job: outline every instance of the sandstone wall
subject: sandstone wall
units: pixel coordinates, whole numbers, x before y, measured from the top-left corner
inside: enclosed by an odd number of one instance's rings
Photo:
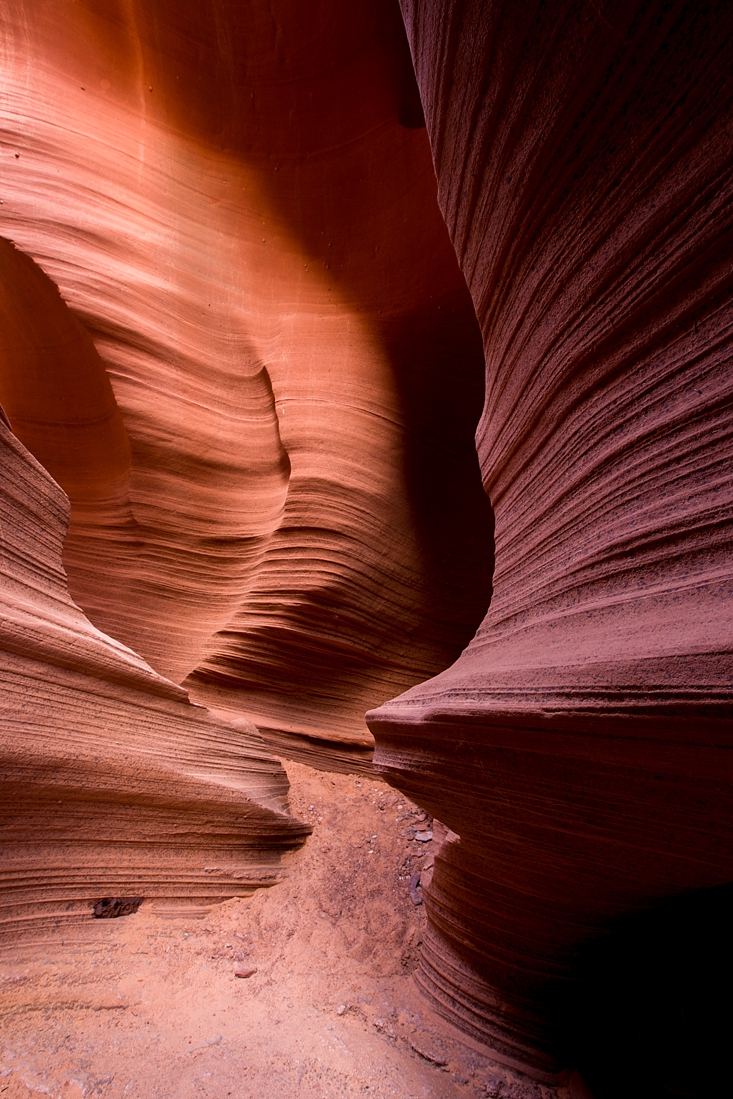
[[[453,667],[369,715],[379,769],[450,827],[427,899],[431,929],[420,980],[444,1011],[518,1063],[551,1073],[557,1049],[546,998],[573,973],[580,947],[621,916],[671,894],[730,881],[733,869],[731,822],[731,464],[732,92],[729,67],[733,28],[730,7],[682,4],[502,3],[497,0],[402,0],[438,181],[439,201],[481,324],[486,361],[486,400],[476,437],[484,485],[496,514],[496,561],[492,605],[476,636]]]
[[[113,3],[29,0],[3,8],[2,198],[0,232],[36,262],[61,292],[36,278],[20,255],[5,254],[4,354],[0,393],[15,431],[71,496],[73,516],[63,555],[73,596],[94,622],[215,708],[250,716],[274,737],[297,734],[367,750],[372,745],[363,710],[445,667],[470,639],[488,604],[492,570],[491,511],[481,487],[472,438],[483,398],[483,357],[473,309],[435,199],[435,179],[398,7],[388,2],[239,4],[231,0]]]
[[[69,597],[60,554],[69,516],[69,502],[56,483],[11,433],[3,419],[0,423],[0,758],[0,832],[3,854],[0,875],[0,945],[12,947],[21,935],[45,936],[52,928],[91,919],[91,905],[105,897],[138,896],[171,910],[189,910],[278,881],[281,853],[303,842],[311,828],[288,814],[288,781],[281,764],[267,753],[254,726],[223,724],[189,700],[185,690],[158,675],[132,651],[95,629]]]
[[[94,2],[18,0],[1,11],[4,88],[0,125],[0,395],[16,434],[71,497],[71,526],[62,551],[72,597],[107,640],[60,594],[64,500],[9,434],[3,451],[14,566],[6,568],[7,674],[19,677],[7,744],[35,743],[19,835],[53,803],[43,760],[83,759],[86,803],[104,787],[140,799],[172,770],[182,820],[205,795],[230,824],[231,732],[191,707],[173,680],[223,714],[251,716],[275,743],[296,739],[348,767],[370,751],[363,710],[424,680],[370,715],[380,770],[443,821],[435,874],[426,896],[430,926],[420,981],[442,1010],[513,1063],[551,1077],[560,1056],[548,1004],[575,973],[583,946],[621,918],[671,896],[731,881],[731,611],[731,16],[729,6],[551,1],[517,6],[494,0],[401,0],[420,92],[418,98],[397,9],[385,3]],[[121,732],[134,766],[104,739],[104,783],[93,778],[98,726],[60,752],[52,734],[65,707]],[[257,825],[270,849],[301,836],[278,800]],[[18,561],[46,576],[29,635]],[[144,710],[155,752],[142,765],[134,727]],[[214,895],[183,859],[181,892]],[[42,493],[30,525],[16,486]],[[201,769],[225,745],[220,777]],[[174,713],[189,732],[171,742],[169,721]],[[53,844],[36,865],[65,865]],[[30,660],[46,693],[29,692]]]

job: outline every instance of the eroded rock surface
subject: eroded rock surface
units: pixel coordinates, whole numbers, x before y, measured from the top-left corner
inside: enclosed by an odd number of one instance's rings
[[[386,2],[125,2],[22,0],[3,10],[0,395],[16,433],[71,497],[71,528],[63,550],[73,604],[60,568],[65,501],[10,435],[4,434],[8,524],[4,658],[9,689],[10,875],[8,927],[41,896],[39,916],[102,895],[222,895],[238,872],[242,834],[254,835],[268,881],[275,849],[304,835],[284,811],[282,778],[247,726],[227,730],[188,702],[180,683],[224,715],[250,714],[273,740],[300,736],[316,751],[369,754],[362,710],[447,666],[469,642],[489,603],[496,509],[495,598],[475,637],[451,668],[372,713],[380,769],[435,816],[436,872],[419,883],[430,923],[420,980],[439,1008],[509,1061],[550,1077],[559,1063],[548,998],[574,974],[581,946],[622,917],[670,895],[731,881],[731,270],[731,9],[678,2],[506,4],[496,0],[402,0],[422,101],[418,104],[396,10]],[[108,866],[124,829],[136,839]],[[202,869],[190,856],[213,848]]]
[[[420,979],[442,1009],[514,1060],[550,1073],[557,1050],[547,1008],[548,990],[572,974],[579,944],[611,926],[615,918],[664,896],[729,881],[733,872],[731,820],[731,457],[731,154],[733,134],[729,64],[733,27],[730,8],[704,9],[680,3],[515,5],[477,0],[402,0],[438,178],[439,200],[481,323],[486,359],[486,400],[477,438],[483,481],[497,517],[493,603],[474,640],[451,669],[370,714],[378,768],[451,828],[425,899],[432,929]]]
[[[255,728],[241,720],[238,725],[219,723],[202,707],[191,705],[185,690],[160,676],[132,651],[93,627],[69,597],[60,558],[69,512],[67,496],[7,428],[0,422],[0,701],[2,780],[0,784],[0,831],[4,848],[0,876],[0,941],[15,944],[20,934],[46,935],[51,928],[92,917],[92,905],[104,897],[142,896],[174,911],[249,892],[278,880],[281,853],[304,841],[311,828],[290,815],[287,806],[288,781],[281,764],[267,753]]]
[[[93,622],[216,709],[251,716],[269,733],[370,750],[363,710],[445,667],[470,639],[488,605],[492,569],[491,518],[472,443],[484,391],[481,343],[473,308],[436,202],[434,175],[399,10],[391,2],[240,4],[232,0],[111,4],[27,1],[2,11],[4,82],[0,230],[60,288],[60,299],[17,254],[5,256],[4,359],[0,389],[12,426],[72,498],[72,521],[64,556],[72,595]]]

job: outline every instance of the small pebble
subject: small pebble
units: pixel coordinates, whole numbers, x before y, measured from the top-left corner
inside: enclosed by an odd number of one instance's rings
[[[415,834],[414,839],[417,841],[425,843],[431,841],[433,837],[432,831],[423,831]]]
[[[248,978],[257,973],[257,967],[253,967],[249,968],[242,968],[235,970],[235,977],[240,978]]]
[[[421,876],[419,872],[416,872],[411,875],[409,883],[409,894],[413,905],[418,906],[423,903],[422,893],[420,889]]]

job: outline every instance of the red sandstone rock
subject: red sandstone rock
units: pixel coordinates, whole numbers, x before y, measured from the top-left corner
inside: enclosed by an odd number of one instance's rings
[[[241,6],[227,0],[106,6],[22,0],[3,12],[2,231],[20,250],[3,247],[2,390],[13,426],[72,496],[72,529],[64,550],[73,594],[95,623],[224,711],[251,713],[269,731],[367,746],[360,709],[447,664],[470,636],[488,601],[489,519],[470,443],[481,392],[472,309],[434,202],[434,179],[405,62],[386,4],[282,3]],[[421,980],[445,1011],[515,1061],[550,1073],[556,1059],[542,998],[548,984],[571,973],[578,945],[624,913],[671,893],[730,880],[730,263],[730,16],[675,3],[506,5],[468,0],[403,0],[438,178],[440,203],[484,333],[487,402],[477,438],[485,487],[497,512],[496,598],[476,638],[452,669],[372,714],[382,768],[448,824],[425,895],[431,921]],[[7,579],[6,674],[21,676],[8,751],[17,780],[18,868],[34,899],[43,866],[69,868],[66,839],[88,836],[90,803],[100,823],[86,887],[127,895],[130,881],[108,881],[100,870],[120,832],[120,797],[146,828],[189,821],[209,797],[228,837],[241,822],[227,794],[232,747],[211,786],[207,758],[225,734],[131,651],[96,632],[59,592],[60,499],[45,491],[35,526],[24,525],[17,489],[30,476],[22,463],[11,469],[9,522],[21,557],[54,564],[50,604],[41,579]],[[145,837],[132,855],[136,889],[216,895],[173,843],[154,873]],[[114,704],[120,748],[83,731]],[[57,834],[47,828],[57,789],[70,807]],[[58,743],[58,715],[68,712],[75,741]],[[54,556],[39,518],[56,515]],[[203,874],[218,875],[232,853],[228,844]],[[43,689],[28,712],[30,666]],[[173,783],[174,805],[145,800]],[[33,862],[21,842],[27,833],[40,836]]]
[[[421,120],[398,8],[384,0],[254,3],[244,11],[235,0],[135,3],[122,9],[97,4],[26,0],[0,13],[5,52],[0,231],[36,262],[62,292],[60,300],[17,253],[6,258],[4,357],[0,388],[12,425],[70,495],[73,521],[64,554],[72,595],[97,626],[139,652],[152,666],[219,710],[248,714],[271,733],[368,748],[364,709],[445,667],[470,639],[489,601],[491,565],[490,509],[481,488],[472,435],[481,409],[483,360],[472,306],[437,205],[428,141]]]
[[[732,9],[717,9],[714,24],[694,5],[513,4],[475,0],[402,0],[438,178],[439,200],[482,326],[486,359],[486,401],[477,437],[483,480],[497,517],[493,604],[473,641],[452,668],[368,715],[380,770],[454,830],[438,855],[426,902],[430,923],[420,980],[444,1011],[514,1061],[550,1073],[556,1052],[544,998],[552,984],[570,975],[580,944],[610,926],[616,917],[671,894],[730,881],[733,874],[732,771],[731,461],[733,457],[730,288],[733,121],[729,67],[733,33]]]
[[[0,422],[0,717],[2,721],[0,811],[3,856],[0,877],[0,935],[42,934],[48,926],[92,916],[91,905],[105,897],[153,899],[175,908],[244,894],[277,880],[280,852],[302,842],[311,829],[287,812],[287,779],[280,763],[267,754],[255,729],[241,720],[237,726],[217,722],[202,707],[191,705],[184,689],[161,677],[130,650],[93,627],[69,597],[61,564],[61,547],[69,516],[68,499],[5,425]]]

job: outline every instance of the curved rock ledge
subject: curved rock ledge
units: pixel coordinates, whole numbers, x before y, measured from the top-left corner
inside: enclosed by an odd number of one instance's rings
[[[367,716],[377,743],[375,765],[461,837],[444,848],[426,899],[432,931],[421,978],[445,1013],[494,1044],[504,1056],[548,1074],[558,1053],[547,1002],[553,986],[572,978],[580,947],[625,914],[673,894],[730,881],[733,874],[732,791],[732,521],[731,226],[733,115],[728,67],[733,36],[731,10],[678,3],[514,5],[476,0],[402,0],[438,178],[439,200],[483,329],[487,400],[476,437],[484,484],[496,514],[496,560],[493,602],[476,636],[453,667]]]
[[[280,854],[303,842],[311,828],[287,813],[287,778],[280,763],[268,755],[255,728],[242,721],[237,726],[216,721],[204,708],[190,704],[186,691],[158,675],[133,652],[94,628],[69,597],[60,554],[69,514],[68,499],[42,467],[0,421],[0,701],[2,781],[0,785],[0,830],[4,854],[0,874],[0,943],[13,943],[19,934],[43,935],[49,927],[91,918],[91,904],[106,896],[141,896],[173,909],[206,904],[278,881]]]

